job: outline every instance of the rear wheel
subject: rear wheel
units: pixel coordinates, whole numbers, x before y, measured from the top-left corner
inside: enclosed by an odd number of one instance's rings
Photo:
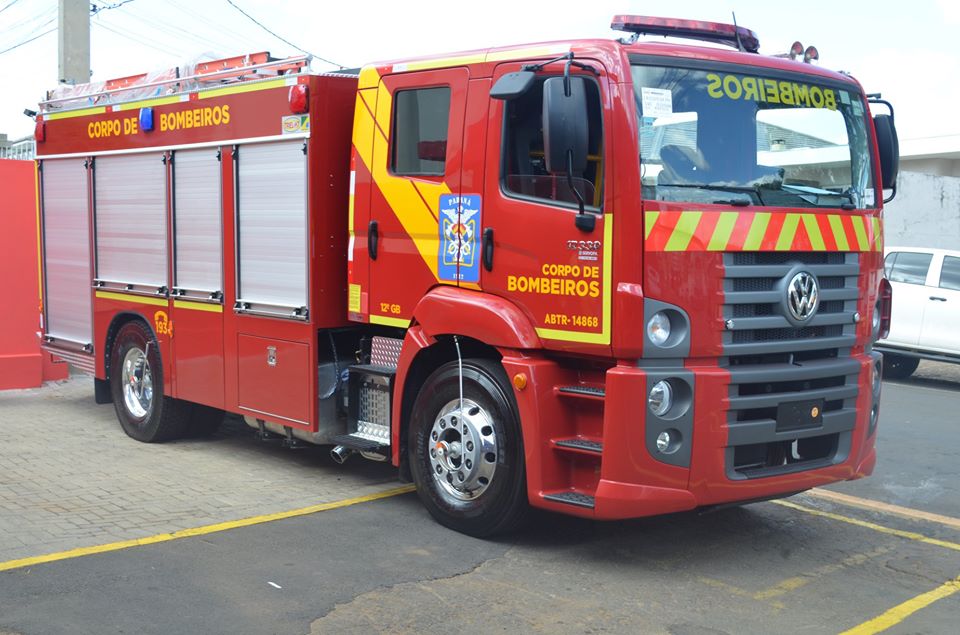
[[[891,353],[884,353],[883,362],[883,375],[885,378],[898,379],[906,379],[917,369],[920,359]]]
[[[426,380],[414,403],[408,436],[411,470],[420,498],[433,517],[445,526],[473,536],[487,536],[510,531],[523,522],[528,509],[522,441],[519,420],[505,373],[499,364],[485,359],[463,360],[463,400],[461,406],[458,362],[445,363]]]
[[[114,405],[122,427],[129,436],[141,442],[163,442],[181,436],[188,422],[188,413],[182,403],[170,397],[164,396],[163,371],[158,343],[147,326],[139,321],[132,321],[121,327],[114,341],[112,352],[110,382]]]

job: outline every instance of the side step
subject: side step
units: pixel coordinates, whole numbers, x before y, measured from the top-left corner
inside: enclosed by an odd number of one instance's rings
[[[389,455],[389,451],[390,445],[383,443],[354,434],[336,435],[330,439],[334,445],[340,445],[352,450],[360,452],[368,452]]]
[[[570,491],[563,491],[561,492],[549,493],[544,495],[544,499],[554,502],[561,503],[584,508],[593,509],[595,504],[595,500],[594,496],[586,494]]]
[[[601,441],[580,437],[570,437],[552,440],[554,445],[557,449],[571,450],[580,453],[585,453],[593,455],[598,455],[603,453],[603,445]]]
[[[591,386],[577,385],[571,386],[560,386],[555,388],[555,393],[561,396],[576,397],[597,400],[604,400],[605,396],[605,389]]]

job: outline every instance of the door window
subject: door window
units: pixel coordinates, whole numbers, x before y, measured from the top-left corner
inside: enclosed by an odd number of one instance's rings
[[[960,290],[960,258],[957,257],[945,256],[942,267],[939,284],[940,288],[955,290]]]
[[[900,252],[895,254],[896,256],[892,264],[889,269],[888,279],[893,282],[898,282],[921,285],[925,283],[927,272],[932,258],[932,254],[926,254],[907,252]]]
[[[444,176],[451,92],[449,87],[435,87],[422,89],[397,91],[395,98],[394,129],[392,136],[393,144],[391,151],[391,171],[398,176]]]
[[[577,205],[576,195],[570,187],[567,176],[551,174],[546,170],[542,122],[544,77],[537,81],[524,95],[506,102],[503,154],[501,158],[501,177],[504,191],[509,194],[573,205]],[[597,210],[601,208],[602,186],[602,115],[598,85],[592,81],[586,81],[586,89],[588,116],[588,162],[586,171],[573,177],[573,184],[583,197],[587,206]]]

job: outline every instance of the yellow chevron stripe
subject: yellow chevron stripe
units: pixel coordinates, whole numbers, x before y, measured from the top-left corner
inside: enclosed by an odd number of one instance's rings
[[[645,238],[649,238],[659,216],[659,211],[647,211],[645,214]]]
[[[800,220],[800,214],[786,214],[778,239],[775,246],[775,250],[780,251],[790,250],[792,246]]]
[[[743,250],[749,251],[758,250],[761,246],[766,229],[769,224],[772,214],[768,212],[761,212],[754,215],[748,234],[744,242]]]
[[[882,253],[883,251],[883,234],[882,223],[880,219],[876,217],[872,217],[874,231],[875,251]]]
[[[718,221],[707,247],[707,251],[722,251],[726,249],[738,216],[738,212],[721,212]]]
[[[703,213],[704,212],[695,212],[685,211],[681,213],[677,223],[663,251],[685,251],[687,248],[697,228]]]
[[[858,216],[851,217],[860,252],[861,251],[868,251],[870,247],[866,233],[865,218]]]
[[[840,215],[829,215],[828,220],[831,227],[838,250],[845,251],[849,250],[849,247],[846,235]]]
[[[803,223],[809,237],[813,250],[818,251],[824,251],[826,247],[816,216],[812,214],[806,213],[802,215]]]

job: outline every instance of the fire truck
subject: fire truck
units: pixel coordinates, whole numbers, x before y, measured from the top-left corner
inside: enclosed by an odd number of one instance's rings
[[[892,109],[851,77],[811,64],[817,50],[796,45],[788,56],[761,56],[756,34],[738,25],[618,15],[611,26],[624,37],[517,46],[368,65],[354,71],[310,73],[307,58],[274,59],[262,53],[50,92],[36,119],[46,349],[94,375],[95,401],[113,404],[124,432],[145,443],[212,433],[228,413],[239,415],[263,437],[330,446],[338,463],[353,455],[394,464],[439,523],[481,537],[514,529],[532,507],[596,519],[625,519],[782,497],[874,471],[882,359],[872,346],[889,328],[891,292],[882,275],[882,208],[885,191],[895,192],[898,149]]]

